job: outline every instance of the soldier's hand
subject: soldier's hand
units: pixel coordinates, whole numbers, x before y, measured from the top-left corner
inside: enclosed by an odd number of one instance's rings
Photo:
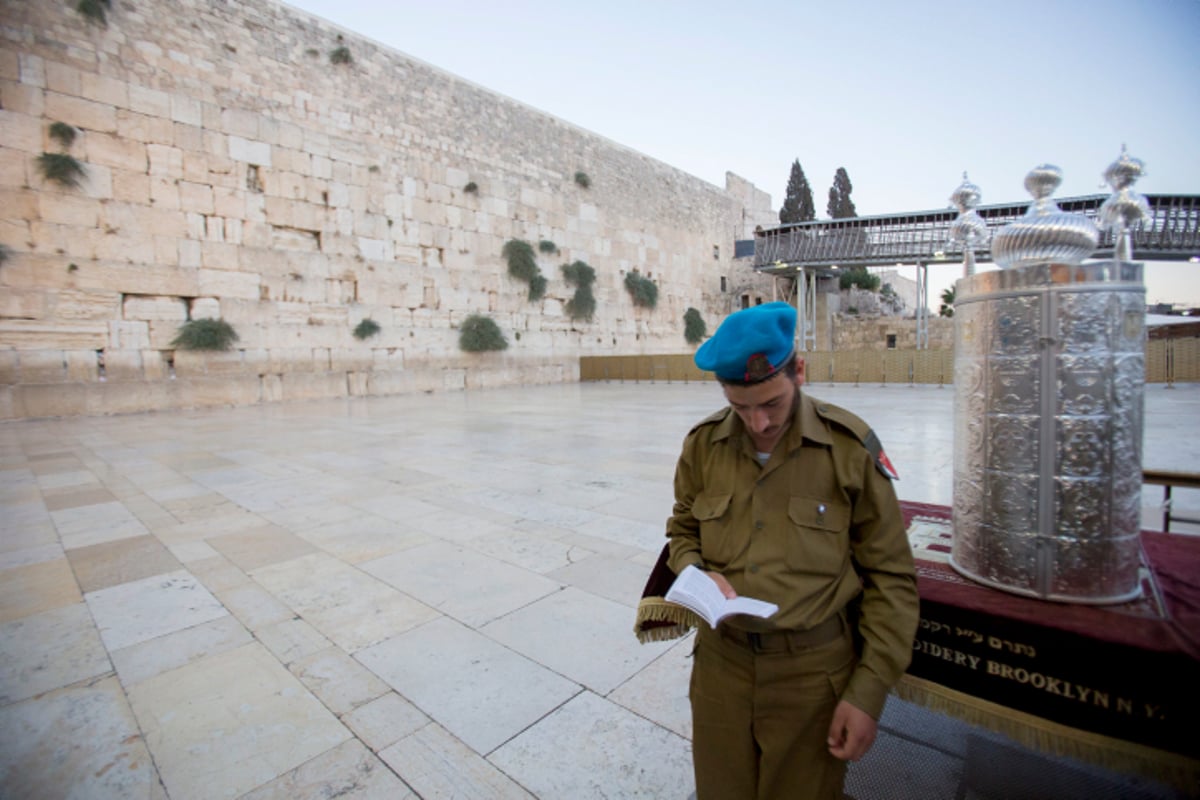
[[[846,761],[857,761],[865,755],[875,740],[877,732],[877,721],[868,714],[845,700],[839,702],[835,709],[827,740],[830,753],[836,758]]]
[[[722,593],[724,597],[731,599],[737,597],[737,593],[726,578],[721,573],[706,570],[706,574],[714,581]]]

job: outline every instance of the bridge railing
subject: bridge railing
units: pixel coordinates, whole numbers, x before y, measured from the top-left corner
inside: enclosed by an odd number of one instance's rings
[[[889,265],[899,262],[922,262],[951,261],[961,254],[961,246],[949,238],[950,227],[958,215],[953,209],[800,223],[758,231],[755,235],[754,268],[769,272],[782,267],[819,266]],[[1185,260],[1200,255],[1200,195],[1146,195],[1152,216],[1133,229],[1133,253],[1138,260]],[[984,206],[977,209],[992,232],[1024,216],[1029,203]],[[1108,194],[1056,200],[1062,210],[1095,218]],[[1112,231],[1103,231],[1094,258],[1111,257],[1114,245]],[[990,244],[976,249],[977,262],[991,261]]]

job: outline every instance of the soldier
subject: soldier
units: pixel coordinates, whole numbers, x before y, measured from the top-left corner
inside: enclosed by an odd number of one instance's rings
[[[841,798],[846,762],[860,759],[872,745],[887,694],[908,666],[918,619],[918,600],[912,554],[891,480],[896,477],[872,430],[852,413],[809,397],[799,389],[804,377],[794,350],[796,311],[787,303],[769,303],[733,313],[696,353],[695,364],[716,374],[729,405],[700,423],[686,436],[675,474],[675,505],[668,523],[669,567],[677,574],[690,564],[704,570],[728,598],[743,594],[778,604],[780,610],[768,619],[734,615],[713,628],[700,624],[690,688],[694,735],[694,764],[698,800]]]

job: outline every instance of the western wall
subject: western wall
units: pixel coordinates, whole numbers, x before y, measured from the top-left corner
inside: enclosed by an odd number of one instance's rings
[[[687,353],[683,315],[696,307],[712,329],[745,295],[772,300],[772,284],[734,256],[734,242],[775,221],[768,195],[731,173],[722,188],[273,0],[130,0],[111,5],[104,24],[78,13],[74,3],[0,3],[0,418],[107,413],[578,380],[581,355]],[[171,345],[184,321],[209,317],[227,320],[240,338],[229,352],[187,351]],[[531,242],[549,286],[542,301],[529,302],[527,285],[511,277],[501,250],[512,238]],[[563,306],[575,290],[562,279],[561,265],[580,259],[595,269],[596,312],[592,322],[572,321]],[[476,312],[494,319],[509,342],[505,351],[467,354],[458,347],[459,324]],[[77,188],[46,179],[40,160],[45,152],[70,156],[85,170]],[[654,309],[635,306],[623,280],[632,269],[656,282],[659,301]],[[351,333],[364,318],[379,323],[379,333],[361,341]],[[69,144],[51,131],[55,122],[70,125],[77,135]]]

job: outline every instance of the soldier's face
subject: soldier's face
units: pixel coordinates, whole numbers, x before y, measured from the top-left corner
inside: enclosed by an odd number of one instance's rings
[[[790,424],[795,403],[802,379],[799,375],[794,379],[789,378],[784,372],[765,381],[750,386],[722,385],[728,403],[741,419],[752,438],[756,449],[761,452],[771,452]]]

